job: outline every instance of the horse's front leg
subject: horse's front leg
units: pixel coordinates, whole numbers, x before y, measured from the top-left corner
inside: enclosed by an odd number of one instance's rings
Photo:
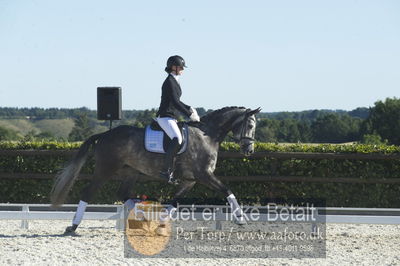
[[[181,183],[170,204],[167,210],[168,214],[167,216],[160,220],[159,226],[157,227],[156,232],[159,235],[164,236],[168,236],[169,234],[167,228],[166,228],[169,221],[169,218],[176,209],[179,198],[180,198],[191,189],[192,189],[196,182],[196,181],[191,180],[187,180],[182,183]]]
[[[188,191],[192,189],[196,182],[197,181],[191,180],[185,180],[179,187],[177,191],[175,193],[173,198],[171,202],[171,205],[176,208],[178,203],[179,198],[183,197]]]
[[[226,196],[227,200],[228,201],[231,208],[232,215],[236,224],[243,225],[247,223],[245,217],[244,213],[232,191],[220,181],[220,179],[216,177],[213,173],[208,173],[203,175],[202,179],[202,183],[211,188],[222,193]]]
[[[234,220],[236,224],[240,225],[244,225],[247,224],[244,213],[242,209],[238,203],[234,194],[232,192],[231,194],[227,196],[227,200],[229,203],[231,208],[232,214],[235,220]]]

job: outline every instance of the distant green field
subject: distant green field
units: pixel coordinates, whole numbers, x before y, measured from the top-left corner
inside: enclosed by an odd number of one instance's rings
[[[32,132],[36,135],[41,133],[48,132],[57,137],[61,137],[67,139],[69,134],[74,126],[74,120],[71,118],[66,118],[64,119],[0,119],[0,127],[10,129],[19,133],[20,137],[24,136],[31,132]],[[101,121],[96,121],[93,127],[93,132],[98,133],[103,132],[108,130],[108,127],[101,124]],[[132,122],[130,121],[124,121],[127,122]]]
[[[18,132],[21,136],[25,136],[28,132],[33,132],[36,134],[47,132],[52,133],[54,136],[59,137],[67,138],[70,132],[74,125],[73,119],[43,119],[39,120],[21,119],[0,119],[0,126],[6,128],[11,129]]]

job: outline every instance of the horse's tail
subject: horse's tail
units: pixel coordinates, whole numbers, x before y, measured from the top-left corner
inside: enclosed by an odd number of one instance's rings
[[[64,203],[65,199],[67,196],[75,181],[78,176],[80,171],[86,160],[90,149],[100,137],[105,133],[101,133],[92,136],[83,143],[75,157],[68,163],[66,167],[61,170],[57,175],[53,186],[50,195],[51,203],[52,207],[57,207]]]

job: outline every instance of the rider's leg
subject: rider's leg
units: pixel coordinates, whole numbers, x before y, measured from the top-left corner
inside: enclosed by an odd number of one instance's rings
[[[180,145],[178,140],[177,138],[173,138],[168,147],[166,152],[165,159],[162,171],[161,170],[161,174],[163,177],[167,177],[169,180],[173,179],[174,163],[174,159],[178,150]]]
[[[182,143],[183,139],[179,128],[177,124],[177,120],[173,118],[167,117],[159,117],[158,116],[157,121],[160,126],[165,132],[172,141],[173,138],[177,138],[180,145]]]
[[[160,172],[160,176],[167,179],[169,183],[175,183],[176,181],[173,176],[174,166],[174,159],[182,142],[182,136],[176,121],[175,119],[167,117],[162,118],[158,118],[157,121],[161,127],[171,139],[171,141],[167,149],[164,163],[162,171]]]

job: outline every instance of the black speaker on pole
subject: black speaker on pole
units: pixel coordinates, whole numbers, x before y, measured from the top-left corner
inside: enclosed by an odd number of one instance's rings
[[[121,120],[122,116],[122,108],[121,91],[121,87],[97,87],[97,116],[98,120],[110,120],[110,129],[111,127],[112,120]]]

